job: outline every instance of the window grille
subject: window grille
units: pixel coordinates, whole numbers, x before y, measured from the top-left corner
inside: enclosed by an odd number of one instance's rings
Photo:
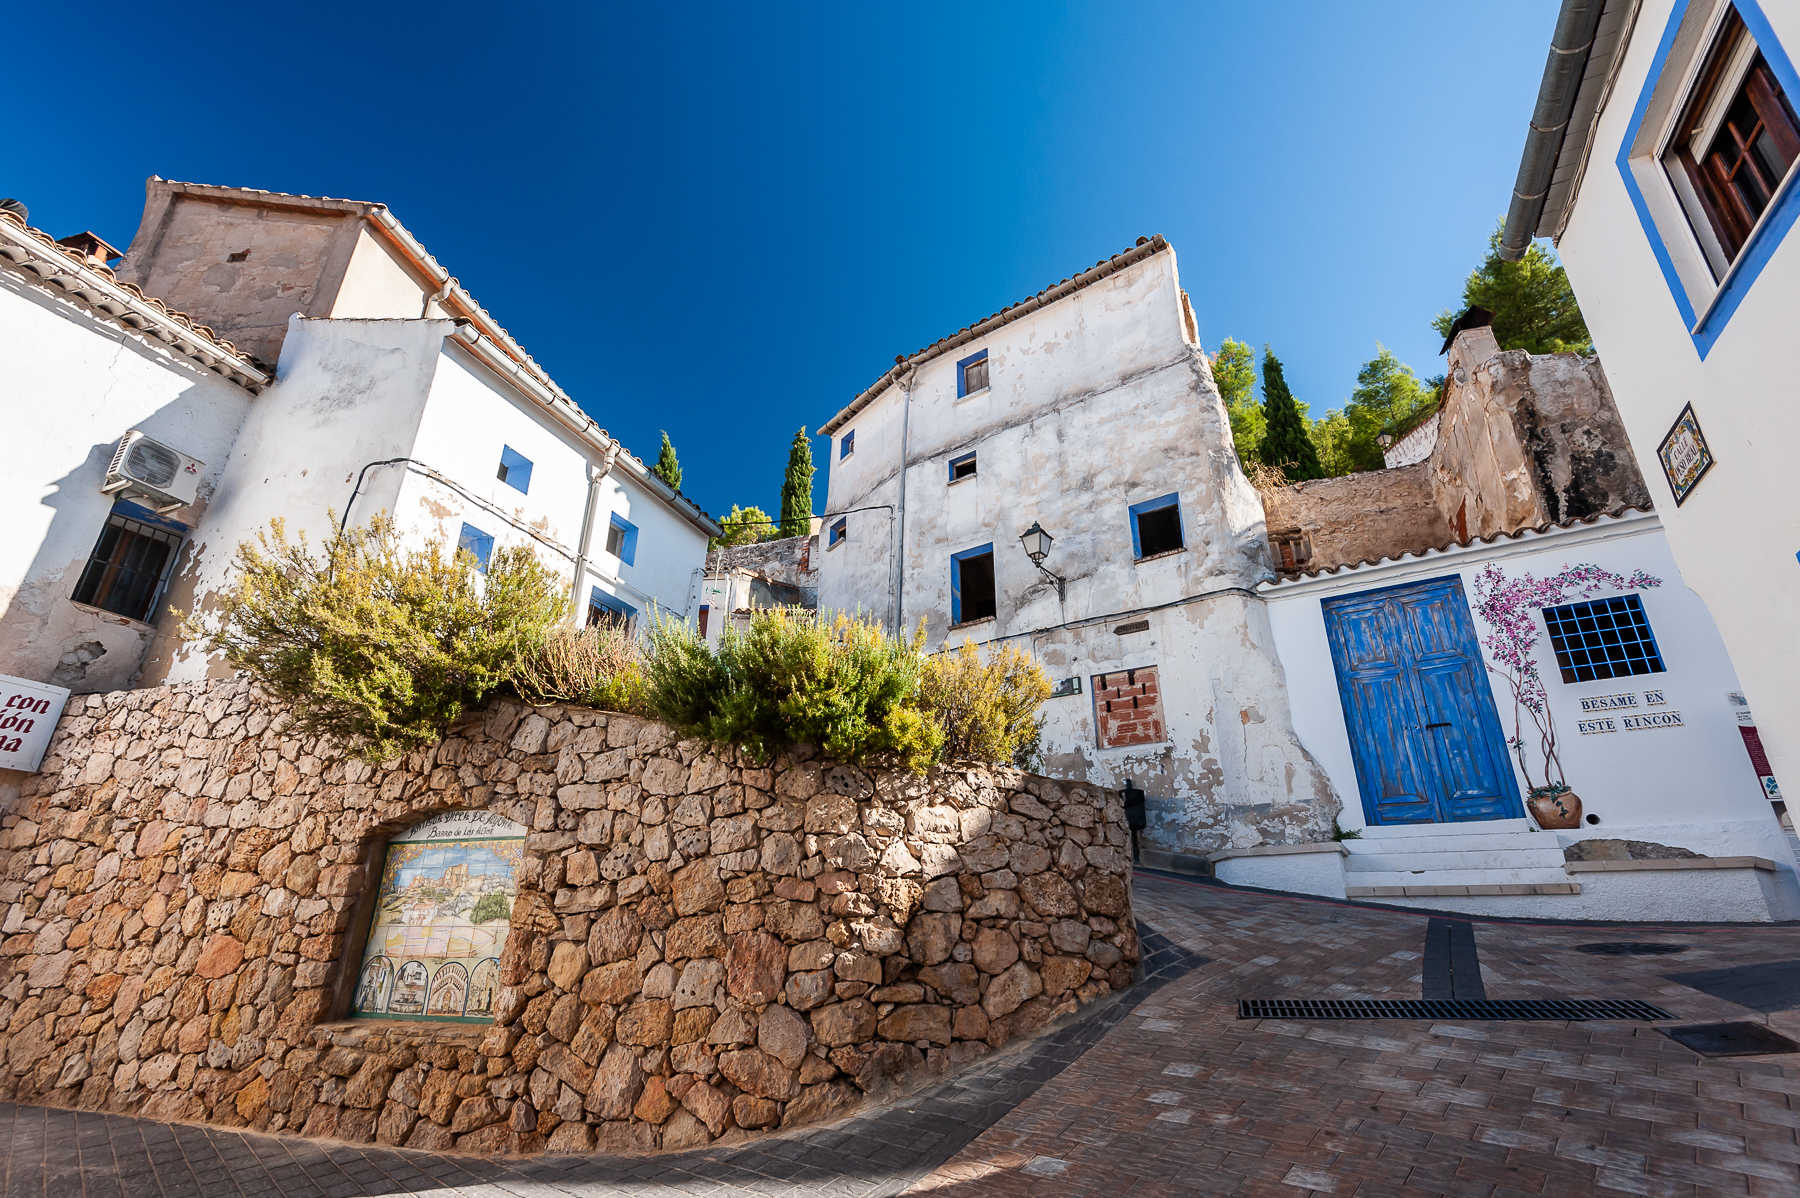
[[[140,622],[151,621],[157,601],[182,540],[180,533],[123,514],[118,507],[110,514],[72,596],[73,600]]]
[[[1635,594],[1545,608],[1543,613],[1564,683],[1575,683],[1665,671],[1665,665],[1643,609],[1640,596]]]

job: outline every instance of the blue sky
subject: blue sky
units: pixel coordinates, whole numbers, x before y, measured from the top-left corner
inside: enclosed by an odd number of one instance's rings
[[[774,509],[788,442],[797,426],[816,428],[894,359],[1157,232],[1173,241],[1208,350],[1227,335],[1276,348],[1295,394],[1318,415],[1347,397],[1357,369],[1384,342],[1426,377],[1440,369],[1430,317],[1453,303],[1507,200],[1553,24],[1556,0],[950,5],[577,5],[283,6],[186,4],[175,10],[101,0],[74,27],[56,6],[28,6],[11,15],[41,47],[8,56],[13,122],[2,189],[31,205],[33,223],[60,235],[89,227],[123,246],[135,228],[147,175],[384,201],[600,422],[647,460],[665,426],[678,446],[688,493],[715,514],[738,502]]]

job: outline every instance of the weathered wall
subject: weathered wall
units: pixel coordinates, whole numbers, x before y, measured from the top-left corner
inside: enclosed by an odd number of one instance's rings
[[[1311,559],[1301,565],[1304,570],[1327,569],[1444,545],[1454,538],[1454,531],[1438,508],[1434,494],[1432,466],[1426,461],[1411,465],[1304,482],[1261,491],[1267,526],[1271,534],[1294,528],[1304,529],[1310,541]]]
[[[1123,811],[1115,794],[1002,770],[958,769],[920,779],[789,757],[764,769],[640,719],[579,709],[530,710],[508,702],[467,721],[439,746],[377,770],[287,735],[243,683],[181,686],[76,699],[20,808],[0,818],[0,1095],[355,1140],[474,1151],[672,1149],[834,1114],[874,1090],[957,1065],[1129,981],[1136,956]],[[436,811],[466,807],[487,809],[530,826],[492,1027],[337,1019],[347,1007],[382,838]]]
[[[1454,526],[1459,509],[1466,512],[1467,532],[1476,537],[1599,514],[1651,502],[1597,359],[1574,354],[1533,355],[1521,350],[1501,352],[1489,328],[1461,332],[1453,345],[1437,446],[1430,460],[1440,513]]]

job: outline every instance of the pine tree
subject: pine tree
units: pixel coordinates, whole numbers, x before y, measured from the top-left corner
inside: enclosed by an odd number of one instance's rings
[[[651,473],[662,479],[672,488],[679,491],[681,486],[682,472],[675,450],[666,431],[661,433],[661,447],[658,459],[651,469]]]
[[[811,528],[814,470],[810,442],[803,426],[796,434],[792,443],[781,493],[779,536],[786,537],[809,535]]]
[[[1262,462],[1281,471],[1290,482],[1324,477],[1317,450],[1308,433],[1304,417],[1286,384],[1281,363],[1266,346],[1263,364],[1264,413],[1266,430],[1257,455]]]

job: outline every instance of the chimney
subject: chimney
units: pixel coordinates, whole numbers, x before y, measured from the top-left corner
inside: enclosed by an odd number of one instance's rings
[[[84,257],[89,265],[109,269],[109,263],[122,257],[122,251],[115,248],[90,230],[58,239],[57,244],[76,251]]]

